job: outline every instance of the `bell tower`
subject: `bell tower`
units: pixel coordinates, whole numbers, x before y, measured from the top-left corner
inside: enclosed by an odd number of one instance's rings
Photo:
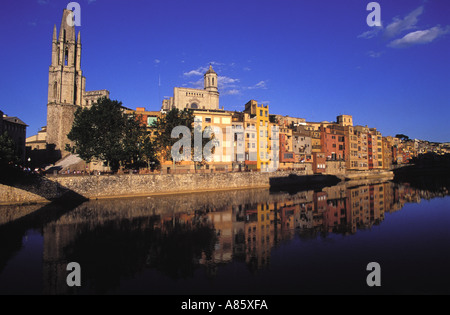
[[[217,73],[213,70],[211,63],[207,71],[204,75],[204,90],[207,91],[209,99],[208,98],[208,103],[209,103],[207,107],[209,109],[219,109],[219,102],[218,81],[218,77]]]
[[[213,69],[211,64],[209,68],[207,71],[204,75],[204,86],[205,90],[212,92],[217,92],[218,94],[218,85],[217,78],[218,78],[217,74]]]
[[[54,149],[60,153],[61,158],[69,153],[65,150],[66,144],[70,143],[67,136],[72,127],[75,111],[82,106],[83,94],[85,86],[85,79],[82,75],[81,66],[81,36],[79,31],[76,37],[75,30],[75,25],[69,25],[68,21],[71,17],[72,11],[64,9],[59,34],[55,25],[53,31],[51,64],[49,68],[48,96],[47,111],[47,143],[54,146]]]

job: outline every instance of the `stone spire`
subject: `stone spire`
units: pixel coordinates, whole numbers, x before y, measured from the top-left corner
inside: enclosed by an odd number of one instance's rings
[[[75,26],[72,22],[72,25],[69,25],[68,20],[70,21],[70,20],[73,16],[73,12],[69,10],[65,9],[63,11],[63,15],[60,28],[59,39],[64,41],[68,41],[75,42]]]
[[[57,31],[56,24],[54,25],[53,34],[53,39],[52,37],[53,42],[56,42],[57,40]]]

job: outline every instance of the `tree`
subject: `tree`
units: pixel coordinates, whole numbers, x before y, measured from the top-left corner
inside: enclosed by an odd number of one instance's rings
[[[196,151],[194,146],[194,148],[191,153],[193,157],[195,167],[196,171],[198,168],[202,168],[206,165],[208,161],[207,160],[208,158],[212,158],[212,156],[206,157],[203,151],[206,145],[211,141],[212,141],[213,146],[210,154],[214,154],[216,146],[219,145],[219,144],[212,129],[209,138],[203,137],[205,133],[206,128],[205,127],[202,131],[201,126],[202,125],[197,125],[195,126],[194,127],[194,133],[198,133],[202,135],[201,150]]]
[[[200,125],[194,125],[194,116],[192,110],[187,109],[181,110],[174,108],[165,115],[157,119],[154,123],[152,127],[156,129],[157,135],[153,148],[159,150],[158,159],[160,163],[173,160],[171,152],[173,145],[181,139],[177,138],[172,138],[172,130],[176,127],[181,126],[185,126],[189,128],[190,132],[191,143],[190,144],[191,152],[189,152],[190,156],[194,161],[195,165],[202,166],[207,163],[203,156],[203,149],[208,142],[215,139],[214,134],[213,134],[208,138],[203,138],[203,132]],[[194,133],[199,133],[202,135],[201,146],[201,150],[195,150]],[[194,156],[194,153],[198,155],[202,154],[202,159],[198,156]],[[214,153],[214,149],[213,147],[212,153]]]
[[[403,134],[397,134],[395,137],[405,141],[408,141],[409,139],[409,137]]]
[[[14,141],[9,137],[7,132],[0,134],[0,166],[4,167],[11,164],[15,164],[20,162],[20,159],[17,154],[15,146]]]
[[[144,139],[142,143],[141,152],[141,156],[143,160],[145,162],[148,169],[152,168],[151,165],[153,163],[155,164],[159,164],[159,161],[157,160],[156,153],[156,147],[153,141],[151,140],[150,135],[147,135]],[[156,167],[157,165],[153,166]]]
[[[159,159],[160,163],[167,161],[172,160],[171,153],[171,149],[174,144],[179,140],[171,137],[172,130],[178,126],[184,126],[188,127],[191,131],[191,139],[193,139],[193,128],[194,116],[191,110],[186,109],[182,111],[176,108],[174,108],[165,115],[160,117],[154,122],[152,127],[156,128],[157,134],[155,141],[155,145],[158,149],[159,153]]]
[[[69,140],[73,141],[73,146],[67,146],[66,150],[79,155],[86,163],[96,159],[106,162],[114,172],[123,167],[128,167],[137,162],[140,158],[141,153],[140,149],[146,134],[145,126],[140,123],[135,114],[126,114],[121,102],[103,97],[89,108],[80,108],[76,111],[72,128],[68,136]]]

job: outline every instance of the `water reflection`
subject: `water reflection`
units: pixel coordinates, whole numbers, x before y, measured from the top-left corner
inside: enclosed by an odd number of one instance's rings
[[[194,277],[197,269],[202,268],[210,278],[214,278],[220,265],[243,261],[252,273],[270,266],[271,251],[282,243],[295,238],[310,239],[331,234],[350,235],[383,223],[386,214],[400,210],[408,202],[418,203],[422,200],[449,195],[446,188],[432,191],[417,189],[405,184],[359,181],[325,188],[321,191],[302,191],[294,194],[280,193],[272,194],[267,190],[252,190],[131,199],[92,201],[70,207],[58,205],[47,205],[45,211],[54,214],[46,220],[34,213],[43,213],[42,209],[27,215],[29,209],[23,206],[19,209],[26,214],[18,219],[11,216],[11,209],[2,209],[0,231],[2,246],[0,265],[0,275],[9,260],[20,248],[19,241],[27,229],[40,227],[43,237],[43,294],[98,293],[107,293],[120,287],[123,279],[136,277],[145,270],[153,270],[172,279],[188,279]],[[66,265],[73,260],[81,264],[83,273],[83,287],[77,291],[66,286]]]

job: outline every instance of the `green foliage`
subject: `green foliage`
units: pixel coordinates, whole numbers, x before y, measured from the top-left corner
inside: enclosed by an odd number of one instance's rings
[[[269,119],[270,123],[278,124],[279,122],[278,118],[274,115],[269,115]]]
[[[193,128],[194,116],[192,111],[186,109],[182,111],[176,108],[174,108],[165,115],[159,118],[153,123],[153,127],[157,129],[158,136],[155,140],[155,146],[159,149],[161,160],[171,160],[171,148],[179,139],[171,137],[171,133],[174,128],[178,126],[187,126],[191,131],[191,139],[193,139]]]
[[[157,160],[156,151],[157,151],[154,142],[152,142],[150,136],[146,136],[143,141],[141,149],[141,155],[143,162],[144,160],[148,169],[152,168],[151,163],[155,163],[153,167],[155,167],[159,165],[159,161]]]
[[[395,135],[395,137],[405,141],[408,141],[409,139],[409,137],[403,134],[399,134]]]
[[[102,98],[90,108],[80,108],[76,111],[73,125],[68,137],[74,144],[73,148],[69,146],[65,149],[77,154],[84,160],[89,162],[95,159],[106,161],[113,171],[123,167],[130,167],[137,162],[141,157],[141,153],[142,143],[146,136],[146,132],[145,127],[141,125],[135,114],[131,115],[125,114],[121,102],[106,98]]]
[[[19,163],[20,161],[16,151],[14,142],[8,135],[6,131],[4,134],[0,134],[0,166],[4,166]]]
[[[171,148],[180,139],[171,137],[172,130],[178,126],[185,126],[190,129],[192,142],[194,138],[194,116],[191,110],[184,110],[174,109],[156,120],[151,127],[155,130],[157,135],[154,140],[150,137],[150,133],[146,131],[146,127],[140,123],[140,119],[134,114],[125,114],[121,102],[113,101],[106,98],[102,98],[90,108],[80,108],[76,111],[73,125],[68,137],[75,145],[67,146],[66,150],[79,155],[84,160],[89,162],[95,159],[107,162],[113,171],[121,167],[132,168],[154,168],[164,161],[171,160]],[[202,138],[202,149],[214,136],[209,139]]]

